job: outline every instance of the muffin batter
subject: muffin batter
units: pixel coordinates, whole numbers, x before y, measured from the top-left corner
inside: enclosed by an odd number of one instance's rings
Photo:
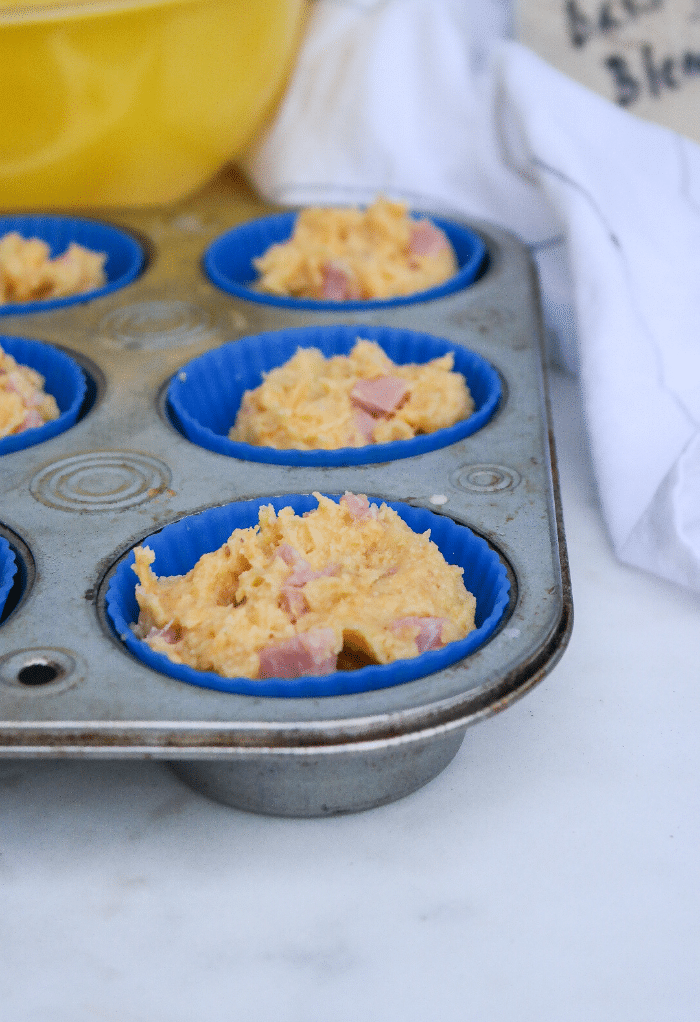
[[[54,397],[44,391],[44,377],[29,367],[18,364],[15,359],[0,348],[0,438],[21,432],[26,429],[42,426],[45,422],[57,419],[60,413]]]
[[[203,555],[187,575],[157,578],[150,567],[156,557],[148,547],[135,549],[136,596],[141,612],[134,632],[154,650],[165,654],[170,660],[227,677],[267,678],[312,675],[411,658],[466,636],[474,628],[475,598],[465,588],[460,567],[448,565],[428,534],[415,534],[392,508],[370,504],[366,496],[346,493],[338,503],[315,492],[318,508],[298,517],[289,506],[276,515],[271,505],[260,507],[258,526],[236,530],[219,550]]]
[[[102,287],[106,282],[104,267],[107,258],[106,254],[89,250],[75,243],[71,243],[63,254],[51,259],[49,244],[37,238],[25,239],[17,232],[9,232],[0,239],[0,304],[30,302],[77,295]]]
[[[450,353],[423,364],[396,365],[375,342],[359,338],[349,356],[339,355],[327,359],[315,348],[299,349],[288,362],[266,374],[263,382],[256,390],[246,391],[229,438],[258,446],[297,450],[336,449],[406,439],[448,427],[472,414],[474,403],[463,375],[453,371],[454,356]]]
[[[259,274],[256,286],[260,291],[279,296],[336,301],[386,299],[409,295],[437,286],[457,273],[458,264],[450,243],[444,233],[428,219],[417,220],[411,217],[404,203],[390,201],[380,197],[366,209],[339,207],[303,209],[298,215],[290,241],[272,246],[253,263]]]

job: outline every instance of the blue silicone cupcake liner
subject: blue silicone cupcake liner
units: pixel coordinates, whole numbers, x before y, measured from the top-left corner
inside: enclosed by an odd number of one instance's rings
[[[0,536],[0,618],[1,620],[7,599],[12,587],[17,570],[17,565],[15,557],[11,547],[5,538]]]
[[[37,238],[49,244],[52,258],[62,254],[72,241],[86,248],[107,254],[105,269],[107,283],[102,287],[74,296],[20,303],[7,303],[0,306],[0,315],[11,315],[49,310],[86,302],[124,287],[137,277],[144,263],[144,253],[142,248],[132,236],[111,225],[86,219],[57,215],[16,215],[0,217],[0,237],[14,230],[26,239]]]
[[[271,245],[288,241],[295,226],[297,212],[288,212],[254,220],[233,229],[213,242],[204,255],[204,267],[211,281],[223,291],[247,300],[290,309],[323,311],[332,310],[352,311],[362,309],[385,308],[433,300],[463,289],[475,281],[486,256],[486,246],[477,233],[456,222],[434,217],[428,218],[446,234],[454,250],[459,268],[457,273],[443,284],[414,294],[395,298],[337,302],[325,300],[288,298],[265,294],[254,289],[257,273],[252,260],[261,256]]]
[[[38,371],[45,379],[44,390],[56,399],[60,413],[58,418],[39,427],[31,428],[0,439],[0,455],[11,453],[43,442],[69,429],[77,420],[87,389],[86,378],[80,366],[65,353],[47,344],[34,340],[0,335],[0,347],[20,364]]]
[[[401,503],[386,502],[417,534],[431,529],[431,537],[448,561],[464,568],[464,584],[476,597],[476,629],[463,639],[449,644],[441,649],[387,665],[364,667],[355,671],[337,671],[328,675],[290,679],[275,678],[257,681],[246,678],[227,678],[174,663],[137,638],[131,628],[139,613],[135,592],[137,578],[131,567],[134,562],[133,550],[119,565],[109,585],[106,597],[107,613],[119,637],[136,657],[153,669],[182,681],[202,687],[248,695],[274,697],[312,697],[341,695],[389,687],[419,678],[440,670],[472,653],[494,632],[508,604],[510,587],[505,566],[492,548],[468,528],[433,512]],[[285,495],[234,503],[210,509],[176,522],[144,540],[141,545],[150,547],[156,555],[153,570],[160,576],[186,574],[203,554],[218,549],[236,528],[247,528],[257,524],[259,508],[270,503],[277,511],[290,505],[298,515],[316,509],[318,500],[312,495]]]
[[[335,325],[291,329],[249,336],[208,352],[185,365],[173,378],[168,389],[168,410],[174,424],[192,442],[209,450],[245,460],[286,465],[334,466],[384,462],[418,455],[449,445],[473,433],[487,423],[501,399],[501,382],[497,371],[479,355],[447,340],[407,330],[363,325]],[[287,361],[300,348],[316,347],[327,357],[349,354],[358,337],[375,341],[396,364],[423,363],[450,352],[454,354],[454,369],[465,376],[475,404],[475,410],[470,417],[446,428],[408,440],[331,450],[281,450],[230,440],[227,433],[233,424],[245,390],[259,386],[265,373]]]

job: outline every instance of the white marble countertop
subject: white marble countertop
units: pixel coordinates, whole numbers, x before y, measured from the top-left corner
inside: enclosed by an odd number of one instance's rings
[[[575,607],[574,635],[560,664],[534,691],[503,713],[470,729],[458,756],[438,778],[407,799],[362,814],[319,820],[287,820],[248,815],[217,804],[187,789],[160,762],[0,761],[0,1018],[5,1022],[188,1022],[244,1019],[248,1022],[417,1022],[435,1018],[441,1022],[696,1022],[700,1001],[700,918],[698,782],[700,778],[700,597],[615,562],[598,513],[574,380],[555,373],[552,388]]]

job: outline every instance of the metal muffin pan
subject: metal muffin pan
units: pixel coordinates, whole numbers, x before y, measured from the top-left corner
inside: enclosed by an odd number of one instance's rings
[[[515,238],[492,225],[469,221],[487,244],[489,264],[476,284],[431,302],[357,312],[294,311],[238,299],[217,289],[203,271],[202,255],[213,240],[236,224],[270,211],[225,178],[198,196],[169,209],[106,214],[105,219],[138,238],[148,254],[144,272],[126,288],[70,308],[3,317],[2,333],[49,342],[67,351],[88,373],[88,398],[78,423],[58,437],[0,458],[0,534],[10,542],[19,568],[0,626],[0,757],[158,758],[169,761],[178,775],[199,791],[240,809],[282,815],[325,815],[371,808],[410,793],[438,774],[456,754],[469,724],[505,708],[542,678],[563,654],[572,627],[573,613],[543,364],[538,286],[528,253]],[[434,674],[392,687],[348,695],[312,698],[277,698],[223,693],[182,683],[140,664],[125,648],[105,617],[105,591],[116,564],[137,543],[166,524],[215,504],[312,491],[339,493],[349,490],[430,509],[468,526],[495,547],[511,574],[511,602],[494,637],[468,657]],[[200,353],[243,336],[295,326],[361,322],[424,331],[466,347],[489,361],[501,375],[504,396],[496,413],[483,429],[445,448],[397,461],[333,467],[289,466],[242,461],[195,446],[174,429],[165,410],[165,391],[175,371]]]

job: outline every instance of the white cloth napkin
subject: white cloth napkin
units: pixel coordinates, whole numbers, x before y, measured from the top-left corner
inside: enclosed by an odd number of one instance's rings
[[[546,321],[556,342],[552,355],[580,377],[602,508],[616,553],[623,560],[700,591],[700,147],[680,135],[638,119],[567,78],[508,38],[508,5],[492,0],[400,0],[317,0],[293,77],[275,120],[247,162],[246,170],[262,194],[284,205],[368,201],[379,192],[408,200],[416,208],[488,218],[520,236],[531,248],[540,270]]]

